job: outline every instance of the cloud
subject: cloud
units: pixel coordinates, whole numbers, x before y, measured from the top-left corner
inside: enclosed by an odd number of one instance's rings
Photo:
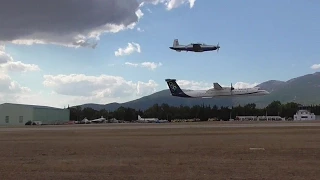
[[[177,80],[178,85],[183,89],[200,90],[213,88],[213,83],[209,83],[200,81],[201,82],[196,81],[182,80]],[[238,82],[234,84],[233,83],[233,87],[237,89],[249,88],[254,87],[260,83],[252,83]],[[230,87],[231,83],[230,85],[227,85],[219,84],[223,87]]]
[[[150,62],[144,62],[140,64],[142,65],[140,66],[145,67],[149,69],[153,70],[159,67],[160,66],[162,66],[162,63],[161,62],[157,64],[158,63]]]
[[[147,3],[154,4],[152,5],[156,5],[160,4],[160,3],[165,5],[167,10],[171,10],[187,3],[189,3],[189,7],[192,8],[193,8],[196,0],[143,0],[143,1],[140,6],[142,6]]]
[[[14,61],[13,57],[7,53],[5,51],[5,47],[4,45],[0,45],[0,103],[6,103],[4,102],[15,103],[26,103],[25,101],[21,101],[21,100],[25,100],[27,97],[31,97],[33,95],[31,89],[20,84],[12,79],[8,74],[10,72],[22,72],[35,71],[39,71],[40,69],[37,65],[33,64],[26,64],[19,61]],[[31,98],[29,102],[32,104],[32,103],[36,97],[39,97],[36,95]]]
[[[76,96],[85,100],[95,100],[100,99],[104,100],[112,98],[131,98],[138,97],[149,94],[155,92],[158,85],[155,81],[151,80],[147,82],[140,82],[142,81],[134,82],[126,80],[122,77],[118,76],[103,75],[97,76],[89,76],[82,74],[76,74],[64,75],[60,74],[55,76],[51,75],[45,75],[43,84],[44,86],[52,89],[56,93],[62,95],[72,96]],[[108,103],[107,101],[104,103]]]
[[[192,81],[186,80],[177,80],[177,84],[183,89],[189,89],[196,90],[207,89],[212,88],[213,85],[209,83],[203,82]]]
[[[3,51],[4,53],[5,49],[5,45],[4,44],[0,44],[0,51]]]
[[[31,64],[27,64],[23,63],[20,61],[14,61],[13,57],[9,54],[5,52],[5,46],[1,45],[3,46],[0,46],[0,72],[21,72],[34,71],[38,71],[41,69],[37,66],[39,65]]]
[[[162,64],[161,62],[157,63],[153,62],[144,62],[139,64],[137,63],[125,62],[125,65],[136,67],[141,66],[139,67],[147,68],[151,70],[153,70],[163,65]]]
[[[6,74],[0,72],[0,102],[15,102],[17,101],[15,100],[24,95],[26,95],[30,94],[31,91],[30,88],[26,87],[23,86],[16,82],[17,81],[12,80],[10,76]]]
[[[239,89],[248,88],[252,88],[258,85],[260,83],[254,83],[250,84],[252,83],[240,82],[238,82],[234,84],[233,87]]]
[[[140,32],[144,32],[144,30],[139,27],[137,27],[137,31]]]
[[[140,45],[137,43],[131,42],[133,43],[128,43],[127,47],[125,48],[120,48],[116,51],[115,52],[115,56],[124,56],[129,55],[135,52],[136,52],[140,53],[141,51]]]
[[[125,62],[125,65],[136,67],[140,66],[138,65],[140,64],[136,63]]]
[[[154,4],[152,5],[164,4],[168,10],[176,8],[184,4],[189,3],[191,9],[194,6],[195,0],[138,0],[104,0],[93,1],[83,0],[31,0],[27,1],[13,0],[2,0],[0,8],[1,15],[0,18],[1,25],[0,32],[0,42],[10,42],[16,44],[32,45],[33,44],[50,44],[61,45],[69,47],[88,47],[95,48],[102,34],[107,33],[116,33],[125,30],[134,28],[139,21],[144,15],[140,8],[146,4]]]
[[[29,88],[25,87],[22,86],[15,81],[12,80],[9,75],[3,74],[0,73],[0,93],[12,94],[19,93],[24,93],[32,91]]]
[[[37,65],[33,64],[26,64],[19,61],[14,61],[13,57],[9,54],[4,51],[6,50],[4,45],[0,44],[0,103],[8,102],[15,103],[19,103],[19,99],[23,98],[21,97],[26,97],[31,95],[32,93],[30,88],[23,86],[11,78],[8,73],[11,72],[22,72],[35,71],[39,71],[40,69]]]
[[[103,32],[115,33],[129,28],[130,29],[134,28],[139,19],[143,14],[139,8],[139,3],[135,0],[101,0],[97,1],[79,0],[31,0],[27,1],[13,0],[2,0],[0,8],[1,15],[0,20],[2,28],[0,28],[0,41],[17,43],[18,44],[31,44],[36,43],[41,44],[45,44],[49,43],[75,47],[84,46],[95,47],[96,41]]]
[[[310,68],[314,70],[320,69],[320,64],[315,64],[310,67]]]
[[[136,14],[139,20],[140,19],[144,16],[144,14],[139,8],[136,12]]]

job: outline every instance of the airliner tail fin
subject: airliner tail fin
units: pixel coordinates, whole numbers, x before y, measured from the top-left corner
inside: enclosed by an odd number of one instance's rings
[[[166,81],[172,95],[175,95],[183,93],[183,92],[179,86],[176,82],[176,79],[165,79],[165,81]]]

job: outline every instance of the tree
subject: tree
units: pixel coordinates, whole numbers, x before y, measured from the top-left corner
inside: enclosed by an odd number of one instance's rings
[[[196,105],[191,107],[187,106],[180,105],[179,107],[171,106],[164,103],[160,105],[155,104],[149,108],[144,111],[140,110],[136,110],[132,108],[120,107],[114,111],[108,111],[104,109],[98,111],[91,108],[86,108],[82,109],[81,106],[69,107],[70,111],[70,120],[81,120],[86,117],[89,119],[93,119],[98,118],[102,116],[106,118],[116,118],[116,119],[129,121],[136,120],[138,115],[147,118],[156,117],[160,119],[166,119],[170,120],[175,119],[185,119],[198,118],[202,121],[206,121],[210,118],[216,118],[225,120],[229,120],[231,113],[231,118],[235,118],[237,116],[242,116],[247,115],[254,116],[269,115],[279,115],[288,118],[293,116],[299,108],[299,104],[293,102],[289,102],[282,105],[280,101],[272,101],[267,107],[263,108],[257,108],[255,103],[250,103],[243,106],[239,105],[235,107],[220,107],[220,108],[215,105],[214,106]],[[320,105],[311,105],[306,107],[316,114],[320,114]]]

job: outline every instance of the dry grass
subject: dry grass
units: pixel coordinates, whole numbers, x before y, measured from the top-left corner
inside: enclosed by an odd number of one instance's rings
[[[275,128],[197,128],[175,129],[138,129],[116,130],[77,130],[55,131],[32,131],[0,132],[0,163],[0,179],[6,180],[15,179],[39,179],[43,180],[48,179],[83,179],[87,180],[100,179],[145,179],[150,180],[157,179],[211,179],[282,179],[319,179],[320,175],[320,127],[277,127]],[[248,150],[252,147],[262,147],[266,150]]]

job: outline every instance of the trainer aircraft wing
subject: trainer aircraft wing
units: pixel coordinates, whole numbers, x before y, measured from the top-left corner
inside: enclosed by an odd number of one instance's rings
[[[223,89],[219,83],[213,83],[215,91],[216,90],[222,90]]]

